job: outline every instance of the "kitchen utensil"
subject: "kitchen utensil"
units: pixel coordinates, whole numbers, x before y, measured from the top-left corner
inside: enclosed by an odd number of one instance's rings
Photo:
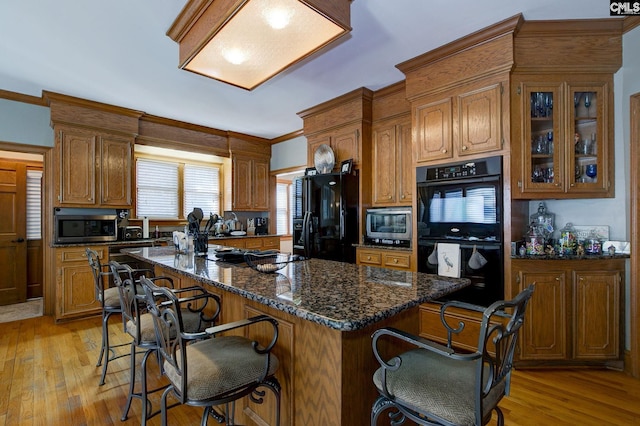
[[[193,212],[194,216],[199,223],[203,218],[203,212],[201,208],[197,208],[197,207],[193,209]]]
[[[228,231],[228,226],[222,220],[218,220],[218,221],[214,226],[216,236],[217,235],[222,235],[227,233]]]
[[[215,223],[214,217],[213,213],[210,213],[209,219],[207,221],[204,230],[205,233],[208,233],[211,229]],[[215,216],[217,216],[216,214]]]
[[[241,223],[237,218],[236,214],[232,212],[231,213],[232,217],[234,218],[227,221],[228,230],[231,231],[241,231],[242,224]]]

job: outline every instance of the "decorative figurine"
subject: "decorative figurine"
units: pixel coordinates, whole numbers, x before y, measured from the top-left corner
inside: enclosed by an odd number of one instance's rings
[[[614,256],[615,254],[615,250],[616,252],[615,246],[611,245],[608,248],[608,252],[610,256]]]
[[[585,252],[583,243],[579,243],[577,248],[576,250],[576,254],[579,256],[584,256],[584,254]]]
[[[553,246],[551,245],[547,245],[545,251],[546,255],[551,256],[555,256],[555,250]]]

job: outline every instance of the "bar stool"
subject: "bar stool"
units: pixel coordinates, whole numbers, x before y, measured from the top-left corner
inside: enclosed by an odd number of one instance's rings
[[[112,275],[109,269],[109,265],[102,265],[98,253],[94,250],[87,248],[86,255],[93,274],[96,299],[100,302],[102,311],[102,335],[100,352],[96,367],[102,366],[102,371],[99,386],[104,385],[109,362],[115,359],[130,355],[127,353],[117,354],[115,348],[126,346],[129,343],[114,345],[110,345],[108,326],[109,318],[115,314],[121,314],[122,310],[117,287],[109,287],[109,277]]]
[[[122,422],[127,419],[133,398],[141,399],[142,411],[141,425],[145,425],[147,420],[158,414],[159,410],[154,411],[148,396],[167,387],[166,385],[155,389],[148,389],[147,382],[147,360],[153,353],[157,353],[158,345],[152,317],[147,311],[147,307],[144,292],[135,274],[135,270],[128,265],[112,261],[109,263],[119,295],[123,319],[125,323],[125,331],[132,337],[130,353],[130,381],[128,398],[121,418]],[[187,329],[193,331],[198,331],[212,324],[219,313],[219,308],[209,317],[205,316],[197,307],[192,305],[184,309],[183,313]],[[197,286],[180,289],[173,289],[173,281],[167,277],[155,277],[146,279],[162,283],[172,294],[195,293],[203,294],[207,292],[203,288]],[[136,353],[142,353],[140,388],[140,392],[135,392],[136,372],[137,367]]]

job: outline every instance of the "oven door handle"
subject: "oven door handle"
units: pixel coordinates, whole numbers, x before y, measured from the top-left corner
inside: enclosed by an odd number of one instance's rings
[[[447,185],[446,186],[462,184],[468,184],[490,182],[500,181],[500,175],[490,175],[490,176],[470,178],[465,178],[450,180],[439,180],[423,181],[417,183],[418,187],[443,186]]]

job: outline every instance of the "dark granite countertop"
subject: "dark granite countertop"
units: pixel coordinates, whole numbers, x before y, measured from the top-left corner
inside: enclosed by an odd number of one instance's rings
[[[333,261],[314,259],[292,262],[276,273],[267,274],[256,271],[244,264],[233,264],[215,260],[214,249],[222,246],[210,245],[207,258],[186,254],[177,254],[173,247],[163,247],[124,249],[130,256],[149,263],[159,265],[196,280],[206,286],[210,285],[310,321],[335,329],[346,331],[357,330],[430,300],[436,299],[470,284],[469,279],[458,279],[423,273],[400,271]]]
[[[51,248],[77,247],[98,246],[104,245],[109,246],[123,246],[150,245],[165,243],[169,242],[173,244],[173,240],[172,236],[161,236],[158,238],[152,238],[133,240],[120,240],[105,242],[63,243],[55,243],[51,244]],[[210,236],[208,240],[217,240],[243,238],[254,238],[275,237],[279,237],[282,235],[272,234],[266,235],[253,235],[235,236],[231,235],[215,236]]]

